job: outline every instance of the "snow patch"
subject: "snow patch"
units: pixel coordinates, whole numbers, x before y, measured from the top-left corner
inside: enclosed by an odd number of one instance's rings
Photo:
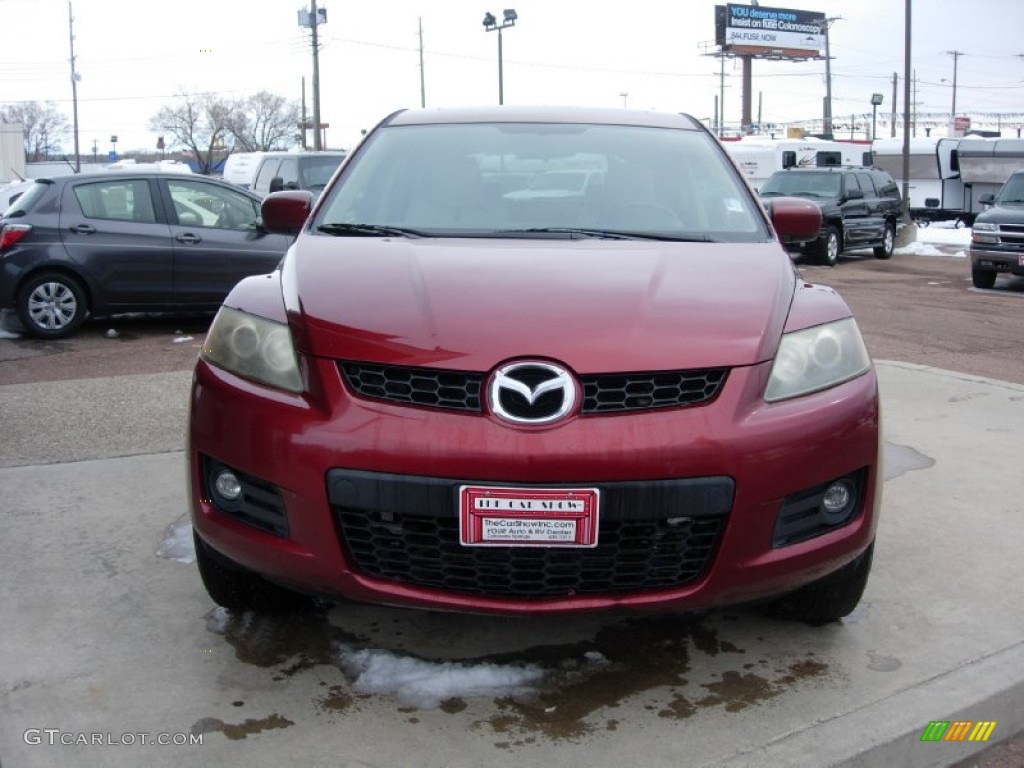
[[[546,675],[542,667],[530,664],[470,664],[462,662],[439,662],[399,656],[388,651],[377,649],[359,649],[349,646],[339,646],[336,652],[336,662],[349,678],[356,692],[393,695],[404,704],[423,709],[437,708],[444,700],[477,696],[504,697],[531,694]]]
[[[189,564],[195,562],[196,558],[191,524],[187,515],[184,515],[167,528],[163,539],[157,547],[155,554],[159,557],[170,559],[177,562]]]

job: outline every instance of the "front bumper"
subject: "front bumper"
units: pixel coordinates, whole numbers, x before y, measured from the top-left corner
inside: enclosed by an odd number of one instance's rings
[[[840,568],[863,552],[874,538],[879,501],[880,416],[874,371],[833,389],[772,405],[760,399],[769,365],[733,369],[716,400],[703,406],[574,418],[553,429],[514,430],[488,417],[361,400],[348,394],[334,361],[311,359],[311,395],[296,396],[268,389],[199,361],[191,398],[189,473],[193,524],[204,541],[226,557],[285,586],[306,592],[375,603],[485,612],[528,613],[648,606],[688,610],[756,600],[788,592]],[[607,508],[609,537],[615,516],[643,515],[689,526],[685,543],[670,538],[678,532],[644,532],[637,541],[652,541],[650,556],[632,546],[631,555],[645,562],[676,551],[693,562],[666,581],[610,582],[592,589],[479,588],[457,577],[420,578],[405,568],[409,538],[384,536],[370,555],[384,551],[383,564],[367,565],[359,539],[371,525],[345,523],[344,506],[354,478],[390,498],[381,507],[434,506],[432,536],[439,551],[451,550],[455,560],[440,558],[438,568],[452,561],[474,573],[484,567],[475,561],[467,566],[449,532],[457,513],[452,488],[461,483],[598,486],[627,494]],[[861,473],[863,488],[856,512],[847,523],[796,543],[773,546],[781,506],[786,498],[850,473]],[[287,522],[282,534],[223,513],[213,504],[202,467],[212,459],[276,488]],[[733,492],[726,504],[693,502],[692,489],[720,481]],[[429,502],[401,492],[402,482],[440,487]],[[671,511],[662,510],[668,497],[681,499]]]
[[[972,268],[1003,273],[1010,273],[1018,275],[1024,275],[1024,248],[996,247],[979,246],[972,243],[968,250]]]

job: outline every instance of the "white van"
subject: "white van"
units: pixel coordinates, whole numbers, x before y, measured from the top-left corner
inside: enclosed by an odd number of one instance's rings
[[[235,153],[228,156],[224,164],[222,179],[245,189],[252,189],[261,160],[268,153],[263,151]]]

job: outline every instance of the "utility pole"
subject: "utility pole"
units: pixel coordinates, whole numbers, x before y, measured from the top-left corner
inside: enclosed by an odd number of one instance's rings
[[[826,86],[826,93],[823,111],[823,133],[830,135],[832,132],[832,89],[830,43],[830,28],[833,22],[841,19],[841,17],[828,17],[822,22],[825,44]]]
[[[720,73],[720,96],[719,103],[720,107],[719,134],[719,138],[723,138],[724,132],[724,85],[725,75],[724,68],[725,56],[724,53],[720,55],[721,66]]]
[[[301,79],[302,86],[301,93],[301,141],[302,149],[305,150],[308,148],[306,134],[307,127],[306,94],[306,85],[305,78],[304,75]]]
[[[903,178],[902,185],[903,219],[905,223],[910,223],[909,204],[910,148],[910,117],[911,85],[910,80],[912,68],[912,0],[905,0],[905,30],[904,51],[905,55],[904,68],[904,112],[902,174]]]
[[[314,150],[323,150],[322,130],[328,126],[321,123],[320,104],[319,57],[318,25],[327,22],[327,13],[325,8],[317,8],[316,0],[311,0],[311,7],[310,11],[302,10],[298,12],[299,27],[310,27],[312,35],[312,50],[313,66],[312,81],[314,146]],[[308,125],[303,120],[303,133]]]
[[[74,168],[76,174],[81,171],[80,159],[78,110],[77,93],[77,83],[80,78],[76,71],[75,66],[74,40],[72,6],[70,0],[68,1],[69,18],[70,55],[71,75],[71,80],[73,99],[73,126],[75,159]]]
[[[419,53],[420,75],[421,108],[425,108],[426,104],[425,97],[425,80],[424,59],[423,38],[422,17],[419,17],[419,27],[418,31],[419,41]]]
[[[313,93],[314,149],[318,151],[322,149],[320,122],[321,124],[320,103],[318,45],[318,25],[319,21],[316,0],[311,0],[312,47],[313,65],[312,85]]]
[[[951,126],[951,129],[955,127],[956,119],[957,115],[956,110],[957,80],[958,58],[965,54],[955,50],[947,51],[947,54],[952,56],[954,62],[952,88]]]
[[[891,125],[891,133],[890,135],[893,139],[896,135],[897,107],[898,73],[894,72],[893,79]]]

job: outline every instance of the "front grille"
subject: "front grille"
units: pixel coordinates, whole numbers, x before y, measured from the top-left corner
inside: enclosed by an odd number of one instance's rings
[[[388,402],[479,413],[483,411],[482,394],[484,374],[465,371],[346,362],[339,362],[339,368],[349,388],[359,397]],[[583,392],[582,415],[623,412],[707,403],[719,393],[728,371],[724,368],[630,373],[592,374],[579,377]]]
[[[725,379],[727,369],[710,369],[686,371],[640,373],[585,376],[581,377],[584,396],[583,413],[595,413],[640,410],[703,403],[714,398]]]
[[[349,387],[359,396],[370,399],[438,408],[480,412],[483,374],[468,372],[415,367],[407,367],[367,364],[352,362],[341,362],[339,367]]]
[[[328,493],[346,556],[355,569],[368,577],[466,595],[514,598],[537,598],[595,594],[614,595],[657,589],[681,587],[701,577],[710,566],[732,504],[733,481],[722,477],[678,480],[599,484],[601,499],[598,545],[588,549],[525,547],[467,547],[460,545],[456,495],[463,480],[392,475],[336,469],[328,472]]]

